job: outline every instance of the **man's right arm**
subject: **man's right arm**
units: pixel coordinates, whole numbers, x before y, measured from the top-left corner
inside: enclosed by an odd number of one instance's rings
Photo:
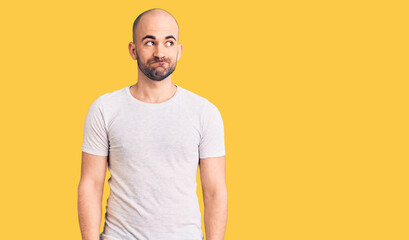
[[[78,214],[81,233],[83,240],[99,240],[100,229],[102,216],[102,201],[107,163],[107,156],[99,156],[83,152],[82,153],[81,178],[78,187]]]

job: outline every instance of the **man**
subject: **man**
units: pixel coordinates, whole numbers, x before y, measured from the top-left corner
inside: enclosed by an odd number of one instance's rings
[[[164,10],[155,8],[144,12],[135,20],[133,28],[133,40],[128,46],[131,57],[138,62],[138,80],[136,84],[100,96],[91,104],[85,119],[82,153],[82,163],[81,178],[78,189],[78,206],[80,227],[83,240],[133,240],[203,240],[204,236],[201,229],[201,215],[196,192],[196,176],[199,165],[204,199],[204,218],[207,240],[224,240],[227,217],[227,190],[225,182],[225,153],[223,120],[217,107],[206,99],[173,83],[171,76],[182,53],[182,44],[178,44],[179,38],[178,24],[171,14]],[[111,174],[109,181],[110,190],[105,217],[104,232],[99,233],[102,212],[101,205],[107,165]]]

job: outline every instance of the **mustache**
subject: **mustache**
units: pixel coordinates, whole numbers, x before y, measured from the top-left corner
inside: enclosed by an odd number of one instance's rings
[[[164,62],[169,62],[164,58],[160,59],[155,59],[151,61],[151,63]]]

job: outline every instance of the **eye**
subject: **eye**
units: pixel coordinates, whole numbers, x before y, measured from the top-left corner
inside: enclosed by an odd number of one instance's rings
[[[171,46],[175,44],[171,41],[168,42],[166,42],[171,44],[168,46]]]
[[[153,41],[149,41],[144,44],[153,43]]]

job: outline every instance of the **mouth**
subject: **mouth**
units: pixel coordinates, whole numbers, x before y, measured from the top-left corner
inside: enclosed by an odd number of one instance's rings
[[[163,67],[165,64],[165,62],[156,62],[152,64],[157,64],[158,66]]]

